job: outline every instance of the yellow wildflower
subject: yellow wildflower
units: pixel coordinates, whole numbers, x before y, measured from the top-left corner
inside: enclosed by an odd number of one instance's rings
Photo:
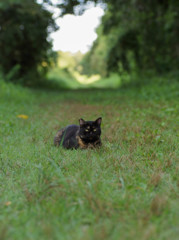
[[[28,116],[23,114],[16,116],[19,118],[25,119],[28,119]]]
[[[7,201],[5,204],[5,206],[7,206],[11,205],[11,201]]]

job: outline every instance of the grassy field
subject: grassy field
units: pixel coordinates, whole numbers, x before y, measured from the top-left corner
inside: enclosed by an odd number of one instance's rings
[[[178,84],[163,86],[148,86],[138,89],[100,90],[83,90],[51,92],[25,89],[0,82],[0,239],[27,240],[43,240],[47,239],[70,240],[108,240],[177,240],[179,235],[179,166],[177,161],[179,154],[179,99]],[[65,150],[53,146],[53,138],[58,129],[72,123],[77,124],[80,117],[90,121],[100,116],[103,118],[102,131],[103,147],[98,150]]]

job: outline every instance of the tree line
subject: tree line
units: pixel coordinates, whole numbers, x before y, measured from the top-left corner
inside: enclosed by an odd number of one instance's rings
[[[140,0],[95,0],[91,1],[85,0],[68,0],[64,1],[58,0],[55,6],[61,9],[61,16],[68,13],[75,14],[82,14],[90,1],[96,4],[101,4],[105,11],[101,24],[97,30],[98,37],[91,49],[85,56],[82,61],[83,69],[83,73],[90,75],[96,73],[102,76],[106,76],[114,72],[120,73],[124,71],[129,73],[133,71],[141,72],[152,71],[159,74],[177,70],[178,66],[179,48],[178,38],[179,34],[178,29],[178,20],[179,4],[178,0],[148,0],[144,1]],[[52,50],[52,44],[48,34],[58,29],[53,18],[52,13],[47,10],[46,5],[54,6],[54,1],[48,0],[44,0],[41,4],[34,0],[1,0],[0,7],[0,67],[7,80],[16,81],[20,81],[22,84],[29,85],[36,83],[44,77],[55,58],[55,54]]]

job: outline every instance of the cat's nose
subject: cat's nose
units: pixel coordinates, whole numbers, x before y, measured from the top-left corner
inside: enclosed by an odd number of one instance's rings
[[[92,134],[92,132],[89,133]]]

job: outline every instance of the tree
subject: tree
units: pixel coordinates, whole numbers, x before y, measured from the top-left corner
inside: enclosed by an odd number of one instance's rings
[[[10,72],[14,71],[15,76],[14,76],[9,80],[14,81],[19,81],[26,85],[32,85],[36,84],[46,71],[50,62],[50,56],[52,56],[51,41],[47,39],[49,33],[57,29],[57,28],[50,12],[44,9],[42,5],[37,4],[35,0],[29,0],[17,1],[8,0],[4,1],[1,0],[0,7],[0,65],[3,72],[6,76]]]
[[[111,48],[108,55],[108,72],[113,71],[119,71],[120,62],[125,70],[130,71],[131,67],[131,63],[134,59],[136,67],[141,71],[151,70],[160,73],[177,69],[178,63],[179,52],[178,38],[179,34],[177,24],[179,5],[178,1],[174,0],[146,0],[145,2],[140,0],[126,0],[128,1],[120,0],[113,0],[108,3],[108,8],[102,22],[103,28],[103,34],[109,36],[115,32],[114,40],[111,43]]]
[[[144,71],[151,70],[160,73],[171,71],[178,68],[179,49],[178,38],[179,37],[178,26],[179,0],[148,0],[144,1],[140,0],[105,0],[101,1],[73,0],[62,1],[62,2],[59,6],[63,9],[62,14],[67,13],[81,13],[85,8],[85,4],[88,2],[92,2],[96,3],[103,2],[105,5],[105,14],[102,19],[102,31],[98,32],[98,39],[93,45],[91,53],[88,54],[84,63],[85,68],[90,72],[90,67],[94,66],[94,59],[97,59],[95,67],[99,66],[96,70],[99,72],[104,72],[103,68],[105,64],[101,64],[101,70],[99,64],[101,62],[106,63],[108,73],[113,72],[120,72],[121,70],[130,71],[135,67],[139,71]],[[101,55],[99,50],[103,46],[104,51]]]

